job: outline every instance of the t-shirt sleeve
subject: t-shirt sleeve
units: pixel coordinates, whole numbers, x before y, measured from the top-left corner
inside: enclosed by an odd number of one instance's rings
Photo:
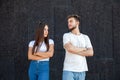
[[[54,41],[51,39],[49,39],[49,44],[54,44]]]
[[[29,45],[27,46],[32,47],[33,47],[35,41],[30,41]]]
[[[68,34],[64,34],[63,37],[63,45],[67,44],[66,43],[70,42],[70,39]]]
[[[85,36],[85,38],[86,48],[92,48],[92,45],[89,37],[87,36]]]

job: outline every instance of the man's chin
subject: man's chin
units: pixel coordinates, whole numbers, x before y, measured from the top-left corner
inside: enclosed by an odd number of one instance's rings
[[[77,27],[73,27],[73,28],[68,29],[71,31],[75,29]]]

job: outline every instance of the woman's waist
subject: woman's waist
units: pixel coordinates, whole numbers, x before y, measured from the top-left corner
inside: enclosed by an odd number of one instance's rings
[[[45,58],[47,59],[37,60],[32,60],[32,62],[38,62],[36,63],[43,62],[49,62],[49,58]]]

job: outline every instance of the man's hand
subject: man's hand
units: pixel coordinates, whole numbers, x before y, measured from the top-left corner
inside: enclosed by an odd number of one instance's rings
[[[73,48],[73,46],[71,42],[67,42],[69,43],[65,44],[64,48],[68,50],[72,48]]]

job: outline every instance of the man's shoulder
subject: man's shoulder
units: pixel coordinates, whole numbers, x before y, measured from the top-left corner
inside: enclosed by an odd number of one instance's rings
[[[82,36],[87,37],[89,36],[83,33],[81,33]]]
[[[66,33],[64,33],[63,36],[69,36],[70,34],[70,32]]]
[[[85,34],[82,34],[83,37],[88,40],[89,38],[89,36]]]
[[[66,35],[70,34],[70,32],[69,32],[65,33],[63,34]]]

